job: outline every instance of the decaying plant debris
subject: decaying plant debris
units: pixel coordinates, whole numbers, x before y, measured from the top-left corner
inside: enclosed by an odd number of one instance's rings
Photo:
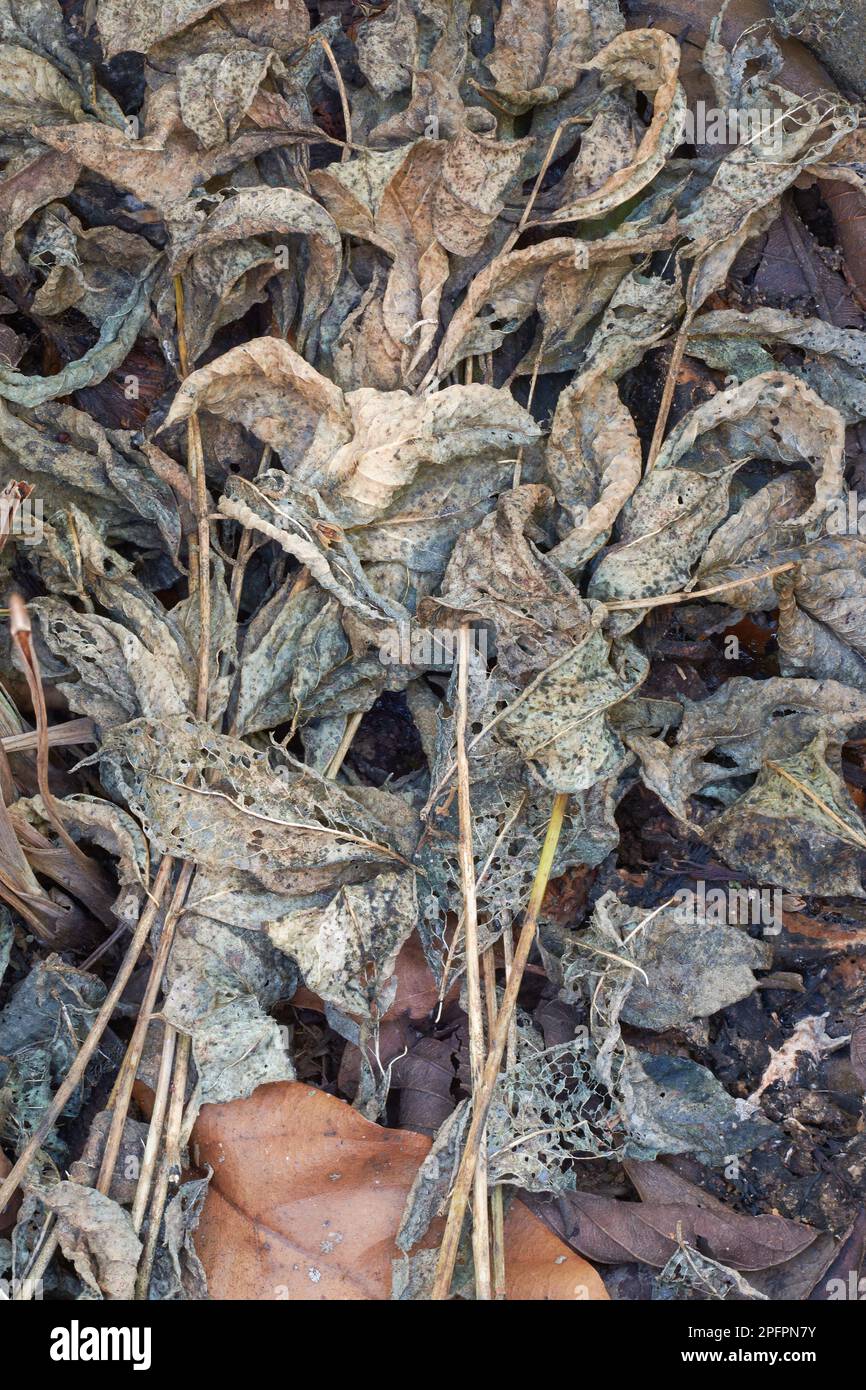
[[[866,163],[854,63],[833,54],[833,78],[797,39],[799,11],[685,1],[649,11],[625,0],[394,0],[379,6],[298,0],[0,0],[0,539],[4,607],[0,699],[0,1269],[18,1298],[831,1299],[863,1260],[866,902],[866,316],[862,265]]]

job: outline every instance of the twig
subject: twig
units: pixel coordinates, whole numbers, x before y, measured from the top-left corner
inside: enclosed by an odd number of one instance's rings
[[[230,596],[233,610],[237,616],[239,610],[246,567],[254,552],[254,548],[258,539],[250,528],[243,528],[237,551],[234,569],[232,575]],[[271,446],[266,444],[263,450],[256,476],[258,477],[265,469],[270,459],[272,451]]]
[[[476,891],[481,885],[486,878],[500,846],[522,813],[528,799],[529,793],[523,791],[516,807],[500,829],[484,863],[476,878]],[[457,947],[462,936],[463,924],[463,917],[461,913],[449,947],[443,971],[442,981],[438,993],[439,1002],[437,1020],[441,1017],[441,1012]],[[511,950],[513,955],[513,941],[511,941]]]
[[[610,611],[623,611],[663,606],[703,598],[780,574],[796,568],[796,562],[791,561],[756,573],[746,573],[737,578],[703,590],[681,591],[637,599],[605,601],[605,607]]]
[[[466,733],[468,717],[468,671],[470,651],[470,627],[465,621],[459,629],[457,704],[455,715],[459,833],[459,858],[463,899],[471,1082],[473,1098],[479,1095],[485,1050],[478,948],[477,907],[470,790],[469,765],[466,750]],[[474,1175],[474,1193],[472,1227],[472,1241],[476,1296],[478,1300],[489,1301],[491,1297],[490,1259],[487,1198],[487,1171],[484,1138],[482,1134],[480,1152]]]
[[[364,715],[364,711],[357,711],[349,717],[344,734],[337,749],[323,774],[327,780],[334,780],[339,772]]]
[[[49,747],[57,746],[88,745],[97,742],[95,727],[92,720],[85,718],[70,719],[62,724],[51,726],[46,730],[46,741]],[[0,744],[6,753],[17,753],[30,751],[37,748],[39,739],[39,731],[29,730],[20,733],[2,736]]]
[[[162,1053],[146,1143],[132,1208],[132,1220],[136,1233],[140,1231],[152,1187],[169,1098],[178,1033],[171,1025],[165,1024]]]
[[[513,964],[498,1013],[480,1089],[474,1100],[472,1118],[451,1196],[450,1205],[431,1298],[437,1302],[448,1298],[462,1227],[479,1151],[493,1094],[495,1089],[522,978],[535,937],[538,916],[550,875],[568,801],[567,793],[556,793],[546,836],[542,849],[525,918],[516,947]]]
[[[673,346],[662,395],[644,472],[644,479],[648,476],[654,467],[663,442],[666,427],[678,375],[688,338],[694,312],[687,309]]]
[[[505,1282],[506,1276],[504,1222],[504,1194],[501,1186],[495,1184],[490,1194],[490,1218],[493,1278],[493,1297],[497,1302],[505,1299]],[[482,957],[488,1040],[492,1037],[495,1026],[497,1003],[495,960],[494,946],[486,949]],[[482,1147],[486,1170],[487,1146],[486,1135]],[[485,1171],[485,1179],[489,1186],[489,1177]]]
[[[195,714],[200,721],[207,720],[210,677],[211,607],[210,594],[210,512],[201,433],[197,412],[193,411],[187,421],[187,451],[197,529],[197,565],[190,564],[190,593],[198,596],[199,616],[199,641]],[[156,998],[162,982],[173,938],[175,924],[183,907],[195,870],[194,864],[188,861],[183,866],[155,957],[130,1047],[140,1057]],[[178,275],[174,278],[179,363],[182,379],[188,375],[189,368],[182,278]],[[165,1185],[158,1181],[151,1206],[147,1250],[158,1237],[167,1190],[167,1179]],[[121,1136],[132,1088],[125,1080],[123,1096],[119,1096],[113,1117],[111,1134]],[[181,1056],[188,1060],[188,1037],[181,1035],[181,1045],[175,1050],[175,1041],[166,1028],[160,1067],[161,1073],[167,1048],[175,1051],[175,1072]],[[152,1116],[148,1141],[153,1155],[158,1146],[164,1111],[162,1106]],[[142,1268],[145,1291],[150,1278],[150,1265],[144,1258]],[[107,1150],[103,1162],[104,1172],[110,1156]]]
[[[345,162],[350,156],[350,147],[352,143],[352,132],[351,111],[345,87],[341,73],[331,46],[327,39],[320,35],[316,35],[319,41],[330,65],[338,90],[344,124],[345,143],[341,151],[340,162]]]
[[[135,1293],[136,1300],[147,1300],[152,1268],[164,1210],[171,1181],[180,1178],[179,1148],[190,1053],[190,1037],[186,1034],[178,1034],[169,1102],[164,1154],[160,1166],[149,1214],[148,1232],[139,1267]]]
[[[538,173],[535,183],[516,227],[506,240],[499,253],[500,258],[510,251],[524,230],[537,197],[542,183],[552,160],[562,134],[566,127],[576,122],[579,118],[572,117],[560,123],[555,130],[552,137]]]
[[[101,882],[102,876],[94,862],[85,854],[68,833],[61,819],[57,805],[49,784],[48,772],[49,754],[47,711],[37,657],[32,642],[32,627],[26,604],[18,593],[14,592],[9,596],[9,622],[10,634],[21,659],[35,713],[37,728],[36,760],[37,782],[47,818],[60,839],[76,860],[86,871],[106,901],[108,920],[115,921],[107,905],[110,897]]]
[[[111,1125],[106,1141],[96,1188],[101,1192],[108,1193],[121,1144],[133,1086],[136,1078],[157,996],[161,986],[174,934],[175,925],[182,911],[194,870],[192,861],[185,861],[182,866],[153,959],[147,984],[131,1039],[128,1046],[114,1102]]]

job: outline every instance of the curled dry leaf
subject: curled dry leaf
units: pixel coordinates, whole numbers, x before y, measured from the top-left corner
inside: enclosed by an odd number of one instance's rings
[[[142,280],[134,282],[132,288],[122,297],[115,310],[107,315],[101,326],[97,342],[78,359],[70,362],[55,374],[46,376],[31,375],[0,365],[0,394],[4,399],[28,406],[35,406],[67,396],[72,392],[101,382],[126,358],[144,324],[149,312],[149,294],[155,282],[157,271],[152,269]]]
[[[142,1248],[128,1212],[110,1197],[77,1182],[65,1181],[35,1189],[45,1208],[57,1217],[56,1229],[61,1251],[70,1261],[92,1294],[110,1299],[130,1300],[134,1297],[136,1270]]]
[[[96,14],[98,27],[108,58],[128,50],[145,53],[175,35],[188,33],[190,27],[219,9],[225,25],[262,47],[272,47],[279,51],[289,51],[305,39],[309,23],[303,5],[297,0],[290,0],[277,6],[259,0],[167,0],[98,0]]]
[[[33,128],[41,142],[134,194],[140,201],[168,216],[196,187],[206,184],[213,176],[227,173],[246,161],[271,149],[292,143],[298,137],[283,130],[241,130],[233,141],[204,150],[198,137],[185,126],[176,83],[169,82],[150,95],[140,137],[110,125],[87,121],[72,125],[42,123]]]
[[[548,446],[547,467],[554,480],[557,497],[571,526],[555,551],[556,562],[566,570],[578,570],[604,545],[620,512],[641,479],[641,448],[633,418],[620,399],[616,384],[606,376],[585,372],[560,396]]]
[[[267,74],[273,55],[268,51],[235,50],[227,53],[207,52],[180,62],[178,66],[178,99],[184,124],[197,135],[203,147],[210,148],[226,143],[233,138]]]
[[[675,748],[640,734],[626,739],[641,760],[641,776],[679,818],[717,847],[723,857],[759,882],[778,883],[794,891],[863,896],[862,877],[866,840],[862,820],[839,773],[839,752],[847,733],[860,727],[866,714],[862,695],[836,682],[774,678],[766,682],[732,679],[712,698],[694,706],[687,705]],[[735,780],[749,774],[758,774],[750,789],[738,795]],[[708,815],[699,809],[708,799],[723,806],[720,814]]]
[[[310,248],[304,272],[304,308],[299,332],[302,340],[329,302],[339,277],[341,245],[337,227],[327,212],[314,200],[292,189],[277,189],[262,186],[245,188],[227,196],[201,223],[196,220],[186,223],[183,209],[178,209],[178,231],[169,264],[171,274],[182,271],[189,259],[224,243],[269,233],[280,236],[297,235],[305,238]]]
[[[681,141],[685,125],[686,98],[678,79],[679,47],[669,36],[656,29],[629,30],[614,38],[584,66],[598,73],[606,84],[615,85],[630,83],[653,100],[652,120],[632,159],[611,173],[597,189],[566,200],[545,221],[572,221],[599,218],[631,199],[654,179]]]
[[[372,301],[378,320],[378,331],[384,330],[390,341],[380,378],[382,386],[409,384],[426,358],[436,336],[441,293],[449,272],[448,252],[465,257],[481,249],[488,231],[502,210],[504,193],[518,174],[525,150],[524,142],[505,143],[482,138],[465,128],[451,141],[423,139],[415,142],[395,164],[395,155],[367,156],[356,173],[347,173],[344,165],[334,165],[312,176],[313,185],[342,230],[368,239],[394,259],[380,300]]]
[[[688,285],[688,306],[691,313],[700,308],[710,293],[722,283],[736,255],[750,237],[767,230],[779,213],[778,199],[808,165],[818,165],[856,125],[856,114],[850,106],[829,94],[827,100],[802,100],[793,93],[774,86],[769,89],[783,109],[797,114],[790,123],[777,115],[770,128],[758,129],[754,138],[739,144],[719,165],[711,183],[699,194],[679,225],[691,241],[685,253],[694,262]]]
[[[624,512],[618,543],[608,549],[591,579],[590,594],[601,601],[632,600],[685,588],[712,537],[729,515],[731,483],[736,472],[753,457],[805,462],[816,474],[814,500],[791,524],[791,538],[811,539],[841,488],[845,430],[841,416],[799,380],[780,372],[768,372],[718,394],[686,416],[668,437],[649,476],[645,477]],[[627,613],[616,625],[618,631],[634,626],[634,613]]]
[[[513,0],[505,0],[496,21],[494,50],[485,62],[496,82],[494,92],[497,103],[516,113],[538,104],[550,103],[574,85],[577,73],[606,41],[618,33],[623,23],[617,6],[606,0],[595,0],[588,5],[572,0],[534,0],[528,4]]]
[[[84,115],[79,94],[51,62],[38,54],[16,44],[0,43],[0,123],[6,133],[22,135],[33,125],[47,124],[60,120],[78,120]]]
[[[0,267],[4,274],[13,274],[23,269],[23,262],[16,246],[16,234],[35,211],[55,199],[65,197],[72,191],[80,171],[75,161],[55,151],[42,148],[35,153],[30,150],[21,161],[9,161],[0,183]]]
[[[247,507],[242,519],[276,538],[281,530],[287,532],[281,542],[306,564],[315,564],[305,510],[314,511],[317,502],[295,490],[318,493],[329,511],[313,529],[333,543],[343,528],[359,562],[400,562],[415,570],[440,574],[456,536],[488,510],[490,494],[505,486],[518,448],[531,444],[541,432],[531,416],[505,391],[481,385],[454,386],[424,397],[365,388],[345,394],[306,364],[287,344],[268,337],[232,350],[189,376],[177,394],[165,425],[186,419],[194,409],[208,410],[244,424],[277,451],[291,479],[284,477],[277,494],[286,501],[276,505],[263,491],[277,476],[262,477],[254,487],[236,486]],[[299,520],[284,524],[292,512]]]

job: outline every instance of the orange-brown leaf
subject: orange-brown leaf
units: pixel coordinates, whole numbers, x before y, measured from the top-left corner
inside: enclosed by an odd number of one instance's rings
[[[505,1225],[506,1297],[510,1301],[607,1301],[609,1296],[602,1280],[594,1267],[567,1246],[520,1201],[515,1201],[509,1211]]]
[[[398,1254],[394,1241],[410,1185],[431,1144],[427,1138],[407,1131],[390,1130],[370,1123],[343,1101],[298,1082],[263,1085],[249,1099],[203,1107],[193,1134],[193,1153],[201,1167],[212,1166],[214,1175],[195,1240],[213,1299],[384,1300],[390,1297],[393,1258]]]

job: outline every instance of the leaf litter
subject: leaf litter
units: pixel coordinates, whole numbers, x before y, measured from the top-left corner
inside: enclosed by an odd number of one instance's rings
[[[0,3],[0,556],[4,605],[0,676],[0,1250],[27,1299],[37,1283],[66,1298],[771,1300],[826,1297],[827,1275],[863,1260],[863,901],[866,896],[866,544],[863,527],[866,324],[856,261],[863,173],[856,103],[816,66],[789,18],[744,29],[701,5],[650,16],[612,0],[341,6],[215,0]],[[696,94],[710,92],[723,126],[696,132]]]

